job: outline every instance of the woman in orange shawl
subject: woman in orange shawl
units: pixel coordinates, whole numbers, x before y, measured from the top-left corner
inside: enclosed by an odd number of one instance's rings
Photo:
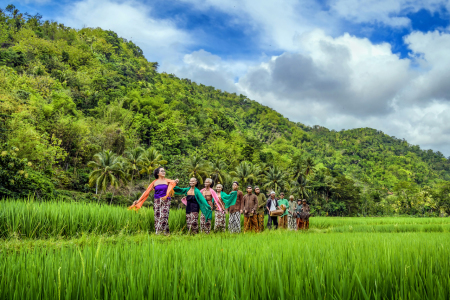
[[[151,191],[155,189],[154,198],[154,210],[155,226],[156,234],[163,233],[167,235],[170,233],[168,220],[169,216],[171,199],[170,197],[174,195],[173,188],[178,184],[178,179],[174,180],[166,179],[165,176],[165,171],[163,167],[160,167],[154,170],[153,174],[156,179],[151,183],[147,189],[139,199],[133,203],[133,204],[129,209],[137,210],[141,208],[143,204],[147,199]]]

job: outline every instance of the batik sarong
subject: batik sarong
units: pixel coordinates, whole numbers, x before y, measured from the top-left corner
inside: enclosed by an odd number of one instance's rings
[[[154,202],[154,210],[155,228],[156,234],[162,234],[160,233],[166,234],[166,235],[170,233],[169,229],[169,225],[168,221],[169,217],[170,207],[171,200],[167,200],[155,199]]]
[[[254,214],[251,216],[245,216],[244,219],[244,232],[252,231],[257,232],[258,232],[258,225],[257,216],[258,215]]]
[[[264,213],[259,213],[257,214],[258,226],[258,230],[259,232],[263,232],[264,230]]]
[[[226,222],[225,211],[215,211],[215,220],[214,231],[218,232],[220,231],[225,232],[226,228]]]
[[[236,213],[231,213],[229,216],[229,223],[228,228],[230,233],[240,233],[241,231],[240,212],[234,212]]]
[[[201,231],[207,234],[209,234],[211,229],[211,219],[207,221],[206,220],[205,216],[202,213],[200,218],[201,224]]]
[[[194,235],[198,233],[198,228],[199,230],[198,223],[198,212],[191,212],[193,213],[186,214],[186,223],[188,231],[188,233],[192,234]]]
[[[287,215],[285,216],[279,217],[279,227],[282,227],[280,228],[286,229],[287,227]]]
[[[297,228],[296,219],[297,221],[296,217],[290,216],[288,216],[288,229],[290,230],[294,230]]]

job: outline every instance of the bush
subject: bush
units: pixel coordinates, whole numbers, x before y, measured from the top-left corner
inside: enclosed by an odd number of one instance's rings
[[[19,149],[14,147],[9,151],[2,151],[0,155],[0,198],[9,197],[15,198],[24,197],[33,194],[38,198],[47,198],[53,196],[54,186],[52,182],[44,175],[31,169],[31,164],[25,159],[20,159],[15,156]]]

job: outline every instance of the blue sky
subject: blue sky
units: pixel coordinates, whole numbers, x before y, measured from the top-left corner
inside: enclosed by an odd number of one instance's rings
[[[44,19],[55,20],[71,27],[100,27],[116,31],[120,36],[132,40],[142,48],[147,59],[160,62],[160,70],[228,91],[246,94],[251,98],[275,109],[290,119],[310,125],[319,124],[336,130],[363,127],[377,128],[391,135],[406,139],[411,143],[450,155],[450,126],[447,121],[450,117],[450,88],[445,79],[450,75],[450,55],[447,50],[450,45],[450,1],[432,0],[316,0],[229,0],[225,1],[213,0],[148,1],[140,0],[83,0],[79,1],[27,0],[14,3],[23,12],[43,14]]]

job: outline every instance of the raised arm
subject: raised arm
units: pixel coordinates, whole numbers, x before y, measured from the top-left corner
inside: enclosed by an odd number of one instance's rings
[[[147,199],[150,193],[154,188],[154,184],[156,181],[155,179],[148,187],[146,190],[137,201],[134,202],[132,206],[129,207],[129,209],[139,210]]]

